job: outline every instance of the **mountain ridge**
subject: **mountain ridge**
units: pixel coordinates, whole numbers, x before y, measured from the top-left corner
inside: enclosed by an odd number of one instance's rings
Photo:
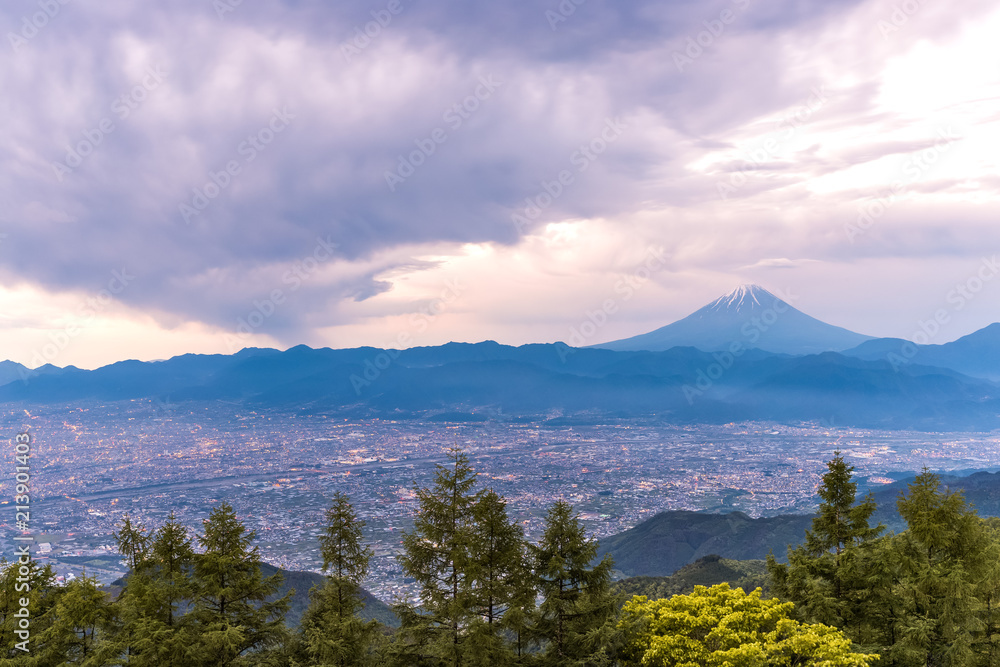
[[[447,413],[544,419],[554,412],[569,418],[602,419],[622,417],[686,423],[722,423],[751,420],[796,423],[814,421],[875,428],[930,430],[989,430],[1000,427],[1000,385],[947,369],[911,364],[896,368],[883,358],[868,360],[832,352],[801,356],[779,355],[751,349],[739,356],[679,346],[660,352],[572,348],[560,343],[514,347],[488,342],[399,350],[310,348],[302,345],[285,351],[246,351],[232,355],[184,355],[160,362],[123,361],[90,371],[41,374],[0,386],[0,403],[55,404],[83,401],[165,400],[177,402],[222,401],[260,409],[336,414],[349,418],[385,416],[420,419]]]
[[[922,345],[900,338],[879,338],[866,341],[858,346],[844,351],[844,356],[853,356],[868,360],[885,359],[897,367],[917,364],[950,368],[967,375],[1000,382],[1000,323],[993,323],[983,328],[947,343]]]

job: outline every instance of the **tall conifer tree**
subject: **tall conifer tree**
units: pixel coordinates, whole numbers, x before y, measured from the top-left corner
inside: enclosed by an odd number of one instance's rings
[[[835,453],[817,491],[821,503],[803,544],[788,551],[788,565],[778,564],[772,556],[767,558],[776,596],[795,602],[797,615],[804,621],[843,627],[849,631],[858,627],[866,589],[859,578],[848,573],[859,574],[854,566],[860,554],[852,548],[871,542],[883,529],[882,525],[871,527],[869,521],[876,508],[871,494],[862,502],[856,503],[857,484],[853,480],[853,466],[848,465],[839,451]]]
[[[368,573],[371,550],[362,544],[364,521],[360,520],[345,494],[337,491],[326,514],[326,529],[320,539],[323,568],[328,577],[322,588],[311,591],[311,602],[301,621],[303,644],[312,664],[342,667],[367,664],[371,659],[370,650],[378,634],[378,622],[364,621],[356,615],[364,606],[362,584]]]
[[[258,547],[252,545],[257,533],[248,530],[238,519],[231,505],[223,502],[212,511],[198,540],[204,552],[195,556],[194,578],[197,591],[192,612],[199,636],[199,664],[216,667],[244,664],[248,655],[276,646],[285,638],[284,617],[291,593],[276,601],[271,600],[282,584],[280,572],[264,579],[260,567],[261,562]]]
[[[129,514],[125,514],[119,529],[112,534],[118,546],[118,550],[130,572],[137,572],[140,565],[146,558],[150,546],[151,538],[144,526],[133,522]]]
[[[42,664],[63,665],[81,665],[89,667],[103,666],[114,656],[101,649],[108,646],[108,634],[112,626],[112,608],[110,597],[95,578],[84,575],[67,583],[56,592],[53,588],[56,600],[52,613],[52,624],[37,637],[45,649],[34,652]]]
[[[568,503],[558,500],[549,510],[546,517],[546,527],[541,542],[534,550],[536,580],[542,599],[535,616],[535,634],[542,644],[540,664],[555,667],[609,664],[614,653],[617,600],[610,590],[610,581],[613,562],[608,554],[596,565],[590,566],[597,554],[598,542],[587,537],[584,526]]]
[[[907,606],[907,615],[896,632],[898,638],[890,653],[896,661],[912,661],[922,665],[962,666],[975,664],[985,630],[983,598],[996,590],[996,549],[989,529],[968,505],[962,494],[940,489],[940,477],[926,470],[909,485],[909,494],[901,497],[897,503],[900,514],[907,522],[908,530],[897,537],[896,549],[900,558],[902,580],[895,593]]]
[[[138,639],[138,620],[143,614],[139,600],[139,594],[143,589],[141,569],[145,567],[152,538],[145,526],[134,522],[129,514],[125,514],[121,525],[113,534],[122,561],[128,570],[123,580],[121,589],[114,602],[114,617],[115,629],[111,635],[112,652],[123,655],[123,664],[139,664],[138,660],[132,661],[138,655],[135,644]]]
[[[504,499],[490,488],[481,495],[473,510],[474,528],[471,557],[472,595],[473,612],[477,618],[471,626],[470,632],[476,663],[482,665],[510,665],[523,655],[524,608],[533,605],[535,593],[531,579],[531,571],[527,561],[527,547],[521,526],[509,519]],[[516,640],[512,646],[507,640],[510,633]]]
[[[402,621],[401,642],[397,646],[404,661],[431,661],[455,667],[468,663],[467,630],[475,615],[473,609],[471,549],[474,541],[474,511],[479,495],[474,493],[475,477],[466,455],[456,448],[449,452],[450,465],[437,467],[434,485],[430,488],[417,488],[416,493],[419,504],[412,531],[403,536],[403,552],[399,557],[404,573],[415,580],[420,587],[418,608],[408,604],[397,605],[397,611]]]
[[[4,642],[0,648],[0,658],[3,665],[34,667],[38,665],[58,664],[61,657],[55,650],[59,646],[48,640],[49,630],[57,622],[56,608],[64,589],[56,585],[56,574],[50,565],[40,566],[32,559],[25,564],[16,561],[0,564],[0,641]],[[28,628],[22,627],[23,613],[22,598],[28,601]]]
[[[136,667],[181,667],[195,663],[197,638],[190,619],[186,615],[195,595],[192,571],[194,559],[192,542],[185,528],[172,512],[167,521],[150,537],[143,527],[135,524],[126,516],[120,529],[115,535],[123,558],[132,569],[125,577],[122,590],[115,603],[116,615],[116,630],[110,638],[105,652],[121,655],[122,663]]]

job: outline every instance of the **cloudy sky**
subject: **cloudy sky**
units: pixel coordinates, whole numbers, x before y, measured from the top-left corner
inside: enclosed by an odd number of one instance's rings
[[[1000,5],[968,0],[959,6],[911,0],[558,1],[473,3],[456,0],[373,0],[369,2],[178,0],[159,7],[117,0],[15,0],[0,10],[0,102],[4,124],[0,155],[0,359],[91,367],[125,358],[156,359],[186,352],[231,352],[245,346],[404,346],[491,339],[510,344],[564,340],[589,317],[603,321],[587,344],[641,333],[678,319],[741,283],[758,282],[812,316],[870,335],[910,337],[942,309],[948,317],[931,342],[947,342],[1000,319],[998,195],[1000,188]]]

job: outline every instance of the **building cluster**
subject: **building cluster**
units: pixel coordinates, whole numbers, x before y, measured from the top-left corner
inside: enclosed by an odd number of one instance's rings
[[[608,424],[561,421],[460,423],[345,419],[330,415],[295,415],[250,411],[234,405],[172,405],[135,401],[102,405],[51,406],[25,416],[24,411],[0,415],[10,433],[27,420],[33,434],[33,518],[39,560],[52,563],[61,576],[89,574],[109,583],[125,573],[111,536],[124,514],[155,528],[172,513],[196,535],[212,508],[223,499],[231,503],[257,537],[263,559],[287,570],[319,570],[319,541],[330,496],[336,491],[346,492],[367,524],[366,537],[374,553],[368,587],[385,601],[412,593],[395,556],[417,506],[415,488],[432,485],[436,466],[445,462],[449,448],[463,448],[479,476],[480,488],[493,488],[507,499],[509,512],[521,522],[530,540],[540,535],[546,510],[557,498],[570,502],[598,538],[620,532],[664,510],[741,511],[753,516],[811,512],[816,506],[815,490],[835,449],[841,451],[856,468],[856,476],[871,486],[892,482],[892,474],[920,470],[990,469],[1000,465],[997,437],[986,434],[932,434],[833,428],[821,425],[784,426],[771,423],[683,426],[622,421]],[[13,503],[9,479],[0,483],[0,502]],[[5,535],[13,535],[11,510],[1,517]]]

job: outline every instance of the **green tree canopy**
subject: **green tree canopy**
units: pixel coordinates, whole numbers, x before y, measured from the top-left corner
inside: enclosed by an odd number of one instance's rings
[[[59,601],[64,588],[56,585],[56,575],[50,565],[40,566],[33,559],[25,563],[17,560],[9,563],[4,560],[0,565],[0,640],[4,641],[0,654],[0,664],[4,665],[32,667],[39,665],[59,664],[64,658],[65,644],[60,641],[65,635],[55,627],[61,624],[65,629],[67,622],[60,623]],[[22,614],[22,599],[26,600],[29,617],[25,619]],[[23,627],[22,620],[29,624],[28,628]]]
[[[635,597],[624,605],[620,628],[630,630],[624,653],[624,664],[648,667],[868,667],[878,656],[851,652],[851,641],[835,628],[819,624],[805,624],[788,617],[794,605],[774,599],[762,600],[759,589],[749,594],[723,583],[709,588],[697,586],[692,594],[651,601],[644,596]]]
[[[57,591],[53,589],[48,592],[55,600],[52,616],[52,623],[38,638],[44,649],[43,653],[46,657],[41,661],[46,664],[99,666],[107,664],[108,654],[102,650],[105,646],[104,641],[112,623],[112,608],[109,594],[101,588],[96,578],[84,576],[67,583]]]
[[[570,504],[557,500],[546,514],[546,527],[540,544],[533,548],[536,582],[542,600],[535,615],[534,635],[542,645],[541,664],[555,666],[606,663],[614,650],[614,622],[619,603],[609,588],[613,563],[609,554],[593,566],[599,543],[587,536],[585,528]]]
[[[870,494],[863,502],[856,503],[857,484],[853,480],[853,466],[848,465],[839,452],[835,452],[817,492],[821,500],[818,511],[812,522],[812,529],[806,532],[804,543],[788,550],[788,564],[778,564],[772,555],[768,559],[768,568],[772,578],[774,592],[777,597],[793,601],[797,607],[796,614],[800,620],[844,627],[858,627],[867,592],[859,571],[854,567],[857,554],[852,548],[868,544],[882,532],[883,526],[870,527],[869,522],[876,506]]]
[[[908,529],[893,540],[898,568],[898,580],[893,592],[904,604],[902,618],[897,619],[890,655],[901,664],[938,665],[951,666],[985,664],[984,656],[996,654],[997,637],[987,635],[989,602],[996,599],[1000,580],[1000,554],[992,530],[976,514],[961,494],[941,488],[940,477],[926,470],[909,485],[909,493],[899,498],[897,505],[901,516],[907,521]]]
[[[408,604],[397,605],[397,610],[402,622],[402,635],[407,643],[398,644],[406,655],[405,660],[440,659],[445,665],[466,665],[468,651],[466,629],[473,620],[472,560],[474,509],[480,497],[473,491],[475,476],[467,456],[456,448],[449,452],[450,466],[437,465],[434,486],[415,489],[419,504],[412,531],[403,536],[403,552],[399,557],[404,573],[414,579],[420,587],[419,608]]]
[[[371,658],[370,651],[378,633],[377,621],[366,622],[356,615],[364,606],[361,584],[367,575],[371,553],[370,549],[362,544],[364,521],[360,520],[345,494],[337,491],[326,514],[326,527],[319,539],[324,569],[328,576],[322,588],[312,590],[310,606],[303,615],[300,627],[303,645],[311,665],[328,665],[342,667],[366,664]]]
[[[523,658],[526,652],[525,635],[528,613],[533,606],[535,594],[530,567],[527,561],[527,546],[521,526],[509,518],[504,499],[491,488],[482,493],[473,508],[473,528],[470,559],[472,620],[470,632],[475,663],[481,665],[510,665]],[[507,641],[509,635],[513,635],[513,643]]]
[[[271,601],[281,584],[280,573],[264,579],[261,571],[259,550],[253,543],[257,533],[248,530],[237,517],[231,505],[223,502],[213,510],[204,524],[204,532],[197,538],[204,551],[195,558],[194,581],[197,591],[192,613],[199,641],[198,651],[200,664],[222,667],[245,663],[247,655],[276,646],[285,639],[283,616],[287,610],[290,593],[280,600]]]

